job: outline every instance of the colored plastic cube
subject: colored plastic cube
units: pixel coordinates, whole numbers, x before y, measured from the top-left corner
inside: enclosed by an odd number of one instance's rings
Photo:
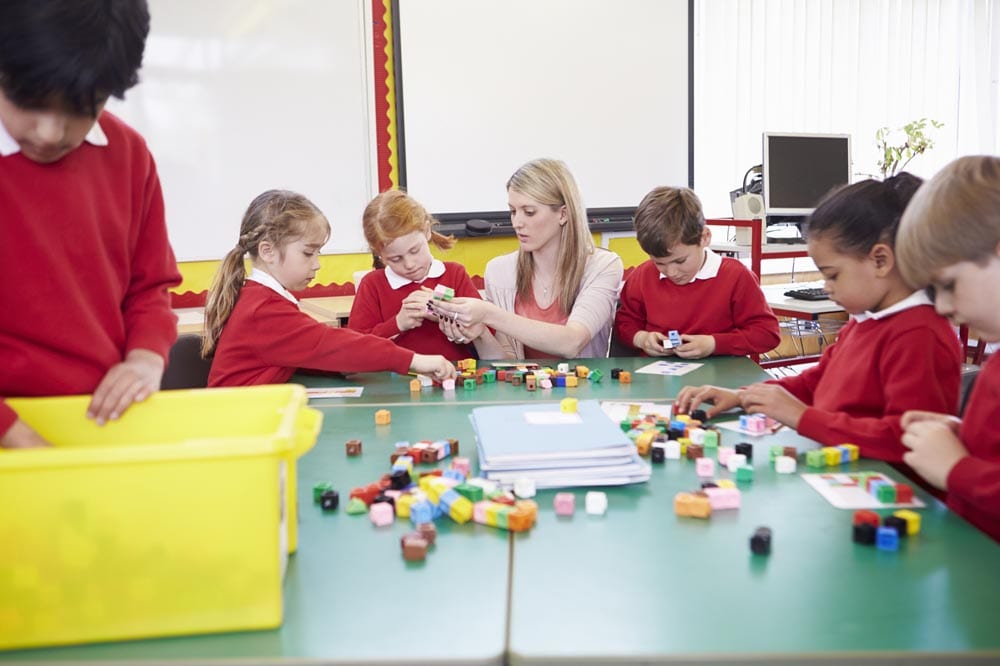
[[[893,528],[884,526],[877,528],[876,533],[875,544],[877,549],[887,551],[898,551],[900,542],[899,534],[897,530]]]
[[[894,485],[889,483],[884,483],[877,485],[875,495],[876,499],[883,503],[891,504],[896,502],[896,489]]]
[[[323,492],[320,498],[320,506],[323,511],[331,511],[336,510],[339,504],[339,493],[334,490],[330,489]]]
[[[746,459],[744,455],[734,453],[729,456],[726,462],[727,469],[731,472],[735,474],[737,470],[746,465]]]
[[[909,537],[919,533],[921,524],[921,517],[919,513],[909,510],[905,510],[894,511],[893,516],[900,518],[906,523],[906,533]]]
[[[746,442],[742,442],[735,445],[735,450],[736,454],[744,455],[747,461],[752,460],[753,456],[753,445]]]
[[[620,383],[625,384],[631,384],[632,380],[631,372],[629,371],[622,370],[619,374],[618,378]]]
[[[565,398],[560,401],[560,410],[565,413],[578,413],[578,402],[577,398],[573,398]]]
[[[869,523],[858,523],[853,526],[852,537],[854,542],[863,545],[874,545],[876,540],[876,533],[879,528]]]
[[[536,485],[534,480],[530,478],[519,478],[514,481],[513,487],[513,491],[516,496],[520,498],[530,498],[536,496]]]
[[[741,492],[735,488],[723,488],[715,486],[711,487],[703,488],[703,491],[708,498],[712,511],[721,510],[739,509],[741,501]]]
[[[665,444],[665,459],[679,460],[682,455],[680,442],[676,440],[668,440]]]
[[[443,390],[448,391],[455,391],[455,378],[450,378],[442,381],[442,386]]]
[[[588,491],[585,496],[585,505],[586,513],[593,515],[603,515],[607,512],[608,502],[606,493],[599,491]]]
[[[575,496],[573,493],[565,492],[560,492],[555,495],[554,500],[554,507],[556,515],[565,516],[569,516],[573,515],[575,508]]]
[[[347,456],[359,456],[362,452],[362,441],[355,439],[351,439],[353,440],[348,440],[345,444],[345,450]]]
[[[328,491],[333,490],[332,484],[328,482],[319,483],[313,486],[313,499],[314,503],[319,503],[321,497],[324,492]]]
[[[674,500],[674,509],[677,516],[706,519],[711,516],[711,505],[708,497],[704,492],[694,493],[680,492],[675,495]]]
[[[603,378],[603,374],[601,370],[597,369],[589,370],[587,377],[591,382],[596,383],[600,382]]]
[[[903,504],[908,504],[913,502],[913,489],[909,484],[898,483],[895,485],[896,493],[896,503]]]
[[[371,522],[375,525],[380,527],[389,525],[394,522],[395,516],[392,504],[385,502],[373,503],[369,511],[369,515]]]
[[[818,450],[811,450],[806,453],[806,463],[809,468],[820,468],[826,466],[826,460],[824,451],[820,449]]]
[[[715,462],[712,458],[700,457],[695,460],[696,466],[696,474],[700,477],[712,477],[715,472]]]
[[[375,412],[375,425],[387,425],[391,423],[391,414],[390,410],[384,409],[380,409]]]
[[[758,527],[750,539],[750,548],[752,553],[756,555],[769,555],[771,551],[772,541],[772,532],[770,528],[766,527]]]
[[[796,472],[797,466],[797,462],[795,458],[783,455],[780,455],[775,460],[775,469],[778,474],[792,474]]]
[[[754,470],[752,466],[744,465],[737,468],[735,472],[735,476],[737,483],[745,483],[752,482],[754,477]]]

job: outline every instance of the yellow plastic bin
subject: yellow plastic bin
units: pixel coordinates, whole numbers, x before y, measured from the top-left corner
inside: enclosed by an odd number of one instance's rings
[[[295,460],[313,447],[322,422],[321,413],[308,407],[304,388],[295,384],[241,388],[161,392],[133,407],[118,421],[100,427],[84,417],[89,396],[8,400],[16,413],[56,446],[45,449],[0,451],[0,649],[277,627],[282,622],[282,580],[288,552],[295,542]]]

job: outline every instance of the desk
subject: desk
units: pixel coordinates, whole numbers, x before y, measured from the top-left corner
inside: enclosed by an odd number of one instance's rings
[[[335,326],[345,326],[354,300],[354,295],[306,298],[300,300],[300,309],[308,314],[318,321]],[[179,308],[174,311],[178,318],[178,334],[202,333],[204,321],[204,307],[194,307],[192,308]]]
[[[784,659],[829,663],[863,655],[865,664],[936,656],[951,664],[966,656],[1000,660],[1000,633],[996,629],[1000,579],[996,574],[1000,548],[925,495],[924,531],[899,553],[884,553],[850,543],[850,513],[833,509],[797,477],[776,477],[767,464],[766,447],[775,442],[808,448],[815,445],[786,430],[757,447],[756,478],[739,511],[713,517],[709,522],[676,519],[671,509],[673,493],[697,485],[693,464],[681,460],[655,467],[649,484],[609,489],[609,515],[589,517],[580,506],[572,519],[556,519],[550,490],[539,494],[539,523],[531,532],[514,536],[476,524],[455,525],[439,520],[439,542],[424,565],[407,565],[399,556],[398,537],[409,529],[405,522],[377,530],[363,517],[321,513],[311,502],[311,485],[328,479],[343,493],[385,471],[394,441],[457,436],[462,454],[476,460],[468,411],[476,405],[559,399],[568,393],[581,398],[640,400],[672,398],[684,383],[737,385],[767,378],[748,358],[722,357],[705,360],[701,368],[681,378],[634,374],[631,386],[609,380],[611,367],[634,369],[650,361],[642,358],[587,360],[606,374],[602,383],[534,393],[502,383],[447,395],[437,389],[410,396],[409,377],[383,373],[336,379],[300,376],[295,379],[311,385],[366,387],[362,398],[314,401],[327,415],[317,446],[300,461],[300,546],[285,579],[286,618],[279,630],[8,653],[0,653],[0,661],[80,661],[142,659],[161,662],[350,663],[552,663],[722,660],[761,664]],[[763,560],[750,557],[747,540],[754,527],[764,524],[774,528],[773,555]],[[372,411],[381,405],[392,408],[391,426],[375,428]],[[346,459],[344,440],[362,438],[364,455]],[[881,463],[864,463],[862,469],[887,470]]]
[[[829,299],[817,301],[810,301],[792,298],[784,295],[787,290],[799,288],[821,287],[823,282],[795,282],[760,286],[768,304],[776,315],[801,319],[816,320],[825,314],[844,313],[843,308],[833,301]]]

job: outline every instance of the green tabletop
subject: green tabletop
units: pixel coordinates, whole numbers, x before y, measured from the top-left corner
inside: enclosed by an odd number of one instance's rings
[[[775,442],[809,448],[816,445],[786,430],[762,441],[756,456],[756,478],[743,494],[743,508],[702,521],[674,517],[673,493],[698,486],[693,463],[677,460],[654,466],[650,483],[608,490],[610,509],[605,517],[586,516],[582,508],[584,491],[577,491],[578,510],[571,519],[554,516],[551,492],[539,493],[539,525],[515,538],[486,526],[439,521],[439,541],[424,564],[406,564],[400,557],[398,541],[409,523],[376,529],[366,518],[323,513],[311,501],[312,484],[329,480],[345,497],[351,488],[374,480],[387,470],[394,442],[455,437],[461,441],[461,455],[477,459],[468,413],[475,405],[561,399],[568,394],[584,399],[643,401],[671,399],[684,384],[742,385],[768,377],[746,358],[711,358],[683,377],[634,374],[631,386],[610,380],[612,367],[635,370],[651,360],[632,358],[581,361],[605,373],[601,383],[531,392],[505,384],[446,393],[437,388],[410,394],[409,377],[385,373],[337,378],[299,375],[295,380],[311,386],[363,386],[363,397],[314,400],[326,415],[317,447],[300,461],[300,548],[291,560],[285,582],[285,622],[279,630],[0,653],[0,661],[101,661],[118,660],[346,663],[549,662],[674,662],[838,660],[853,657],[902,663],[916,657],[941,656],[946,663],[970,656],[1000,660],[1000,634],[994,622],[1000,605],[1000,548],[924,494],[923,531],[894,554],[854,545],[850,538],[851,512],[834,509],[798,476],[776,476],[767,461],[766,448]],[[761,524],[774,529],[773,553],[767,558],[752,557],[748,537]],[[363,455],[348,459],[343,444],[354,437],[363,440]],[[374,426],[374,410],[386,406],[393,412],[390,426]],[[856,467],[899,475],[881,463],[856,463]],[[742,439],[727,431],[726,442]]]
[[[606,517],[590,516],[579,510],[571,519],[554,516],[551,492],[539,493],[540,523],[531,533],[515,536],[509,652],[511,663],[594,662],[766,663],[845,659],[900,664],[919,657],[939,656],[942,664],[973,657],[1000,664],[1000,634],[996,623],[1000,606],[1000,548],[924,493],[917,493],[929,506],[919,510],[924,524],[918,537],[905,539],[899,552],[885,552],[852,543],[852,511],[835,509],[798,475],[777,475],[767,457],[772,442],[809,448],[816,445],[786,430],[754,446],[755,481],[742,485],[742,507],[735,511],[718,511],[708,521],[674,515],[672,496],[699,486],[693,462],[682,460],[655,466],[649,484],[608,489],[609,507]],[[771,556],[754,556],[749,550],[749,537],[759,525],[773,529]],[[901,475],[883,463],[865,461],[842,466],[839,471],[879,470],[901,481]],[[724,433],[724,440],[743,439],[736,433]],[[585,493],[577,491],[578,507]],[[732,478],[725,470],[716,477]]]

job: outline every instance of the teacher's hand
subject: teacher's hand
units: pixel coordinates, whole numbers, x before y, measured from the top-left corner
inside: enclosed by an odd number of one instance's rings
[[[448,301],[435,300],[430,302],[434,311],[440,319],[448,319],[453,323],[467,328],[473,326],[484,324],[493,305],[486,301],[477,298],[459,297]]]

